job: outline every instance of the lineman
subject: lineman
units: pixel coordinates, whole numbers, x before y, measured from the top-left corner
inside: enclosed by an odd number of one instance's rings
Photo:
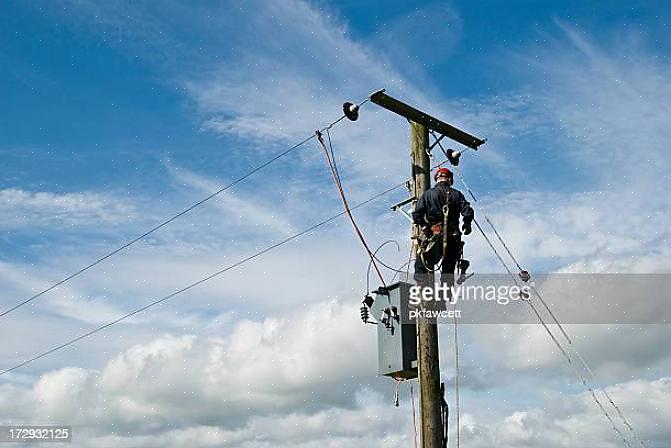
[[[459,227],[459,214],[463,217],[462,231],[464,235],[471,234],[471,225],[474,218],[474,211],[461,192],[451,187],[453,183],[453,174],[448,168],[439,168],[435,174],[434,178],[436,185],[422,194],[418,201],[412,214],[413,222],[421,228],[419,239],[419,247],[415,264],[415,279],[419,284],[429,285],[433,283],[433,274],[435,265],[441,262],[441,281],[452,285],[454,281],[454,272],[456,265],[462,258],[463,244]],[[468,266],[467,261],[463,260],[459,267],[463,274]],[[447,209],[447,216],[443,213]]]

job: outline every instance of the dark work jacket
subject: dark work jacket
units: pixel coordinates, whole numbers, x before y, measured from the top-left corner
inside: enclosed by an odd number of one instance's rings
[[[464,222],[470,224],[474,217],[474,212],[469,203],[461,192],[448,186],[448,182],[439,182],[432,188],[423,193],[416,204],[415,210],[412,214],[414,223],[423,226],[431,225],[443,222],[443,206],[448,202],[448,227],[452,230],[459,230],[459,215],[463,216]]]

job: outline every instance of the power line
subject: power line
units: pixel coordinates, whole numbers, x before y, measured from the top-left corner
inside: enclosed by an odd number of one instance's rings
[[[184,215],[245,180],[264,168],[289,154],[317,136],[312,134],[300,142],[274,156],[221,188],[150,229],[103,256],[76,271],[59,281],[44,289],[30,297],[14,305],[0,313],[1,318],[60,286],[85,272],[150,235]],[[336,120],[323,128],[322,131],[330,129],[336,124],[343,120],[344,114]],[[363,105],[367,99],[358,104]]]
[[[574,367],[571,357],[551,332],[531,301],[526,300],[551,338],[567,360],[570,366],[581,382],[588,390],[597,404],[611,424],[618,435],[623,438],[624,443],[630,447],[629,443],[621,432],[615,425],[612,419],[596,396],[594,390]],[[531,289],[535,294],[568,343],[569,351],[572,347],[574,353],[593,382],[596,382],[596,377],[592,369],[573,343],[570,337],[537,288],[531,283]],[[604,387],[601,391],[612,406],[631,435],[641,447],[645,448],[644,444],[629,421]],[[530,275],[523,269],[506,242],[485,212],[485,219],[510,258],[519,270],[520,276],[524,271],[527,276],[527,281],[531,279]],[[476,221],[477,227],[498,259],[516,283],[516,279],[483,230]],[[479,203],[470,187],[460,174],[458,169],[454,168],[455,173],[475,203]],[[432,132],[436,143],[440,148],[447,157],[447,152],[443,147],[439,139]]]
[[[198,286],[218,276],[265,254],[279,247],[335,220],[348,212],[343,211],[292,235],[280,241],[234,263],[223,268],[207,276],[146,305],[105,324],[95,328],[72,339],[48,350],[23,361],[15,366],[6,369],[0,372],[0,376],[4,375],[51,354],[74,344],[79,341],[102,331],[112,326],[146,310],[167,301],[172,298]],[[368,199],[350,208],[352,210],[359,208],[405,185],[405,181],[375,195]]]
[[[576,368],[572,358],[564,347],[556,337],[547,324],[530,298],[524,300],[530,307],[546,332],[566,360],[570,368],[584,387],[585,387],[602,413],[611,425],[617,436],[621,438],[623,442],[627,447],[632,448],[630,443],[615,423],[613,419],[597,396],[593,387],[588,383],[586,379]],[[477,228],[495,255],[512,279],[515,285],[519,288],[516,277],[512,272],[478,222],[474,219]],[[638,437],[618,406],[613,402],[611,397],[603,390],[609,401],[618,412],[618,414],[632,435],[641,446],[641,448],[646,448]],[[590,373],[592,371],[574,347],[574,351]],[[558,326],[562,327],[552,312],[548,310]],[[491,227],[494,225],[487,219]],[[502,237],[495,231],[499,239]],[[536,292],[536,287],[532,289]],[[593,373],[591,378],[594,379]],[[478,201],[472,196],[476,202]],[[538,297],[544,302],[540,296]]]
[[[627,447],[632,448],[630,444],[619,428],[615,424],[612,418],[594,392],[594,391],[588,384],[583,376],[575,367],[572,359],[561,344],[554,335],[536,307],[530,299],[523,299],[528,304],[551,339],[567,361],[571,369],[578,378],[581,383],[588,389],[593,399],[600,409],[602,413],[610,423],[614,431],[622,440]],[[512,273],[507,264],[502,258],[480,225],[474,220],[477,228],[497,258],[511,277],[515,285],[519,288],[516,277]]]

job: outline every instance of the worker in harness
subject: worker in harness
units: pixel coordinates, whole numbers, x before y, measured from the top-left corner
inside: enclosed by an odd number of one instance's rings
[[[422,194],[418,201],[412,214],[413,222],[419,226],[421,230],[418,236],[419,245],[415,265],[415,279],[419,284],[428,285],[433,284],[433,272],[439,269],[434,267],[440,262],[441,282],[453,285],[455,267],[460,264],[459,268],[463,277],[469,262],[462,260],[463,246],[461,234],[467,235],[471,233],[474,216],[474,211],[461,192],[451,187],[453,183],[453,174],[448,168],[439,168],[434,175],[435,186]],[[464,219],[460,232],[459,225],[459,214]]]

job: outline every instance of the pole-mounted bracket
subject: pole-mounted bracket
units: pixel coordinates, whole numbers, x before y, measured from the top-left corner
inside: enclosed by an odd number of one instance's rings
[[[417,199],[416,196],[413,196],[392,206],[391,209],[393,211],[398,211],[402,213],[412,224],[413,220],[408,210],[407,211],[404,207],[410,204],[411,204]]]
[[[400,115],[412,121],[425,126],[429,129],[447,137],[475,150],[481,145],[485,143],[487,139],[481,139],[436,118],[394,98],[386,94],[383,89],[372,94],[370,97],[371,102],[376,104]]]

